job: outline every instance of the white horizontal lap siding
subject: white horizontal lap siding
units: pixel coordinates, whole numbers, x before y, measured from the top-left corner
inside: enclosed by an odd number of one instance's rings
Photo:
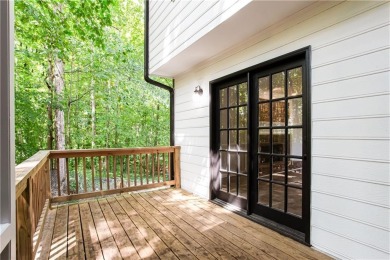
[[[160,66],[166,61],[170,59],[192,44],[221,23],[234,14],[252,0],[231,0],[227,1],[209,0],[183,0],[177,1],[165,0],[160,1],[150,8],[150,32],[149,36],[150,48],[150,70],[153,71]]]
[[[343,258],[389,258],[390,218],[390,77],[389,53],[390,39],[389,3],[368,1],[335,3],[324,2],[313,5],[280,23],[264,31],[221,55],[199,65],[191,71],[176,77],[175,104],[175,126],[177,145],[182,144],[182,162],[183,188],[208,197],[210,159],[209,154],[209,82],[215,79],[306,46],[312,45],[311,75],[312,79],[311,89],[312,139],[311,243],[315,247],[335,256]],[[193,91],[198,84],[204,89],[203,96],[197,98]]]

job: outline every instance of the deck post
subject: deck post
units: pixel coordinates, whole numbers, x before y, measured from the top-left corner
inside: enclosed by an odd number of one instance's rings
[[[16,223],[17,233],[16,231],[17,237],[17,249],[16,251],[17,259],[32,259],[32,236],[33,236],[32,232],[31,217],[32,211],[30,203],[30,197],[31,183],[28,179],[27,184],[25,189],[17,199],[16,203],[17,215],[16,213],[17,218]]]
[[[176,188],[180,188],[181,187],[181,183],[180,174],[181,176],[180,167],[180,147],[176,146],[174,148],[174,172],[175,186]]]

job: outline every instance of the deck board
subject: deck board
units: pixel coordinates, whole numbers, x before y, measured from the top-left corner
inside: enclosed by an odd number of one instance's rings
[[[179,189],[167,189],[161,190],[126,193],[120,195],[103,197],[55,205],[49,211],[44,227],[42,238],[36,259],[331,259],[321,253],[277,233],[210,202]]]

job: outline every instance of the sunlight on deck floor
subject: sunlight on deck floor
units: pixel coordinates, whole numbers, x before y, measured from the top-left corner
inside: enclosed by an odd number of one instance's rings
[[[180,189],[165,189],[103,197],[58,205],[53,205],[47,217],[40,246],[36,255],[36,259],[158,259],[303,259],[327,259],[328,257],[308,247],[294,241],[251,221]]]

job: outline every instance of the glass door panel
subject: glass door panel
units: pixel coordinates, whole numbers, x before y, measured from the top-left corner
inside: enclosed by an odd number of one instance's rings
[[[248,159],[247,155],[248,139],[248,87],[245,81],[240,83],[227,86],[220,89],[219,94],[220,99],[219,104],[219,109],[220,113],[219,124],[220,140],[219,151],[221,164],[220,165],[220,175],[219,173],[220,183],[219,194],[222,199],[231,198],[240,198],[246,200],[248,189],[247,171]]]
[[[302,176],[303,146],[303,123],[302,72],[302,67],[295,67],[297,68],[288,69],[281,71],[271,72],[267,75],[256,78],[259,99],[257,103],[254,107],[258,108],[257,114],[258,122],[256,121],[258,137],[258,145],[257,154],[258,158],[257,191],[254,199],[257,201],[254,211],[258,213],[268,212],[271,217],[273,213],[279,216],[288,215],[298,218],[302,218]]]

